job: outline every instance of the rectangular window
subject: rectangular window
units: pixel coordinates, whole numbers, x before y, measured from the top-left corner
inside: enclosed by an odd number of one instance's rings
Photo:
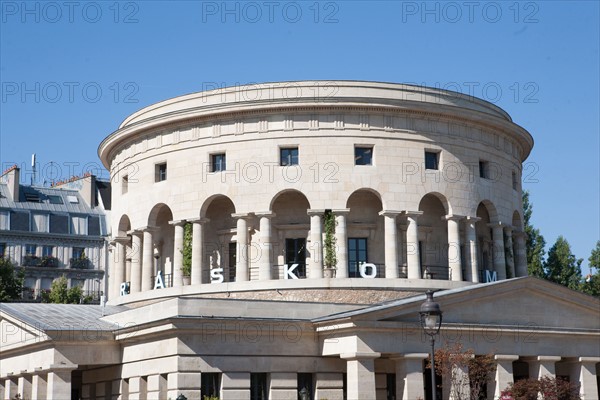
[[[128,191],[128,177],[126,174],[122,179],[121,192],[122,194],[126,194]]]
[[[45,257],[49,257],[53,256],[53,246],[45,245],[47,246],[43,246],[42,251],[42,256]]]
[[[31,227],[33,232],[49,232],[48,225],[48,221],[49,215],[47,214],[40,214],[35,213],[31,214]]]
[[[220,395],[220,373],[201,373],[201,394],[200,398],[203,399],[206,397],[211,398],[218,398]]]
[[[3,258],[5,256],[6,248],[6,243],[0,243],[0,258]]]
[[[314,400],[313,389],[313,381],[311,373],[297,373],[297,379],[298,399]]]
[[[69,234],[69,216],[60,214],[50,214],[50,232],[53,233]]]
[[[82,235],[87,235],[87,217],[85,216],[71,216],[71,234]]]
[[[250,373],[250,386],[251,393],[250,400],[268,400],[267,373]]]
[[[73,247],[72,250],[72,258],[78,260],[83,258],[85,254],[85,248],[81,247]]]
[[[299,155],[297,146],[293,148],[281,148],[280,151],[280,165],[283,166],[298,165],[298,155]]]
[[[286,263],[290,269],[293,264],[298,264],[298,267],[294,270],[295,275],[301,278],[306,278],[306,238],[285,238],[285,257]]]
[[[48,202],[51,204],[64,204],[61,196],[57,195],[48,195]]]
[[[30,221],[30,217],[28,212],[24,212],[12,211],[10,217],[10,230],[17,231],[29,231]]]
[[[489,179],[489,164],[487,161],[481,160],[479,162],[479,175],[480,177],[485,179]]]
[[[226,169],[226,157],[225,153],[220,153],[218,154],[212,154],[211,157],[211,172],[216,172],[225,171]]]
[[[438,170],[439,168],[439,152],[427,151],[425,151],[425,169],[434,170]]]
[[[7,211],[0,211],[0,230],[9,230],[10,228],[10,223],[9,225],[10,218],[9,220],[10,213]]]
[[[101,232],[100,231],[100,217],[96,216],[90,216],[88,219],[88,235],[93,236],[100,236]]]
[[[348,238],[348,276],[352,278],[361,277],[359,270],[359,266],[363,263],[368,262],[367,247],[367,238]]]
[[[25,255],[28,256],[35,256],[36,254],[37,249],[37,245],[33,244],[26,244],[25,247]]]
[[[167,163],[161,163],[155,165],[155,182],[159,182],[164,181],[167,179]]]
[[[355,147],[355,165],[372,165],[373,147],[357,147],[359,146]]]
[[[515,171],[513,171],[512,174],[512,187],[514,190],[518,190],[518,184],[517,175]]]

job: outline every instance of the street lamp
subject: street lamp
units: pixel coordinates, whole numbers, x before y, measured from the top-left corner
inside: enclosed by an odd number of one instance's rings
[[[442,321],[442,312],[438,303],[433,300],[433,291],[429,290],[426,292],[427,298],[420,308],[420,323],[423,330],[431,338],[431,376],[432,400],[436,400],[435,373],[434,348],[435,344],[435,335],[437,335],[440,329]]]

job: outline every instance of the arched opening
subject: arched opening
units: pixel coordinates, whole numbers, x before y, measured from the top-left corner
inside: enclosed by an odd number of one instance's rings
[[[493,262],[493,243],[492,230],[489,225],[492,221],[492,215],[495,215],[495,209],[491,203],[486,201],[484,201],[479,203],[476,214],[479,219],[476,223],[476,231],[478,250],[479,281],[484,282],[488,281],[489,275],[493,273],[494,269]]]
[[[385,250],[383,221],[383,217],[378,214],[383,210],[380,194],[376,192],[368,189],[361,189],[352,193],[347,200],[346,207],[350,210],[347,219],[347,227],[348,277],[352,278],[361,277],[359,270],[360,263],[371,263],[377,265],[377,277],[383,277],[385,272],[385,267],[384,263],[385,257]]]
[[[128,239],[123,242],[125,254],[125,282],[131,282],[131,268],[132,246],[131,238],[128,234],[129,231],[131,231],[131,225],[129,217],[125,214],[120,218],[117,230],[117,237],[121,239]],[[113,257],[116,264],[122,255],[115,250]],[[119,285],[123,282],[114,282],[114,283]],[[122,275],[119,277],[122,278]]]
[[[153,262],[152,287],[156,275],[161,271],[165,285],[168,287],[172,286],[173,280],[174,234],[174,227],[169,222],[173,220],[173,215],[171,209],[165,204],[161,203],[154,206],[150,213],[148,220],[148,226],[153,228],[152,235]],[[142,276],[142,279],[147,279],[147,277]]]
[[[206,283],[210,282],[210,273],[209,269],[222,268],[223,268],[223,275],[226,282],[231,282],[235,281],[236,262],[236,243],[235,239],[236,225],[236,220],[231,216],[236,212],[235,207],[232,201],[229,197],[222,195],[217,195],[207,200],[202,209],[201,215],[209,220],[204,229],[203,247],[204,251],[204,263],[208,263],[209,268],[205,270],[205,276],[202,276],[202,282]]]
[[[303,193],[295,190],[288,190],[279,193],[273,199],[271,203],[271,210],[275,215],[272,221],[272,231],[277,243],[274,247],[275,257],[275,265],[272,274],[274,279],[284,279],[283,265],[290,265],[298,264],[293,273],[300,278],[306,278],[306,272],[307,258],[311,257],[307,248],[308,234],[310,227],[310,218],[306,212],[310,207],[309,201]]]
[[[520,215],[518,211],[515,210],[512,217],[512,225],[514,230],[519,231],[523,231],[523,228]]]
[[[443,218],[447,213],[447,200],[442,195],[435,193],[429,193],[422,198],[419,204],[419,209],[423,214],[418,218],[419,238],[419,247],[420,261],[422,268],[424,278],[448,280],[450,277],[448,261],[448,235],[447,230],[448,222]]]

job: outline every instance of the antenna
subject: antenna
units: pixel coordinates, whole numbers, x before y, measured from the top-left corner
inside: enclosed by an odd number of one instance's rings
[[[36,154],[34,153],[33,152],[31,160],[32,166],[32,172],[31,185],[33,186],[36,180]]]

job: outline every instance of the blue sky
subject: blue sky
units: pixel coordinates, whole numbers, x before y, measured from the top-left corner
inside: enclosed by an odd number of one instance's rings
[[[599,131],[599,73],[599,1],[513,1],[433,2],[412,1],[384,2],[222,1],[26,2],[1,0],[0,37],[0,161],[2,170],[15,163],[28,170],[32,152],[37,154],[39,181],[66,178],[90,169],[107,178],[107,172],[98,170],[97,146],[128,114],[155,102],[217,85],[233,85],[254,82],[313,79],[347,79],[413,83],[457,90],[489,100],[511,113],[514,121],[528,130],[535,139],[535,146],[524,166],[524,188],[529,190],[534,207],[533,221],[551,245],[561,233],[566,237],[576,255],[584,259],[584,265],[600,235],[599,204]]]

